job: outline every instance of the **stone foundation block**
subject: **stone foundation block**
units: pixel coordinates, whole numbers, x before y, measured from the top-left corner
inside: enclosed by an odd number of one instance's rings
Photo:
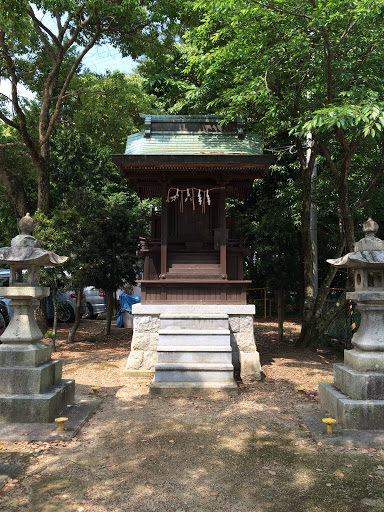
[[[240,350],[239,358],[240,362],[240,367],[241,371],[240,374],[241,378],[244,383],[257,381],[261,380],[261,367],[260,362],[259,353],[255,351],[253,352],[245,352]]]
[[[75,384],[73,380],[62,380],[59,384],[43,394],[17,395],[0,394],[0,423],[46,423],[53,422],[55,418],[59,416],[66,406],[74,401],[75,389]]]
[[[342,364],[334,364],[334,383],[335,387],[352,399],[359,400],[379,400],[384,397],[384,372],[358,372],[349,368]]]
[[[375,351],[369,352],[357,349],[350,350],[344,350],[344,361],[345,365],[346,365],[354,370],[363,372],[374,371],[374,372],[379,371],[384,372],[384,352],[379,351]]]
[[[240,317],[235,315],[231,315],[230,317],[229,315],[229,320],[230,330],[234,333],[240,332]]]
[[[40,341],[32,343],[24,344],[0,344],[0,367],[9,367],[13,366],[24,367],[35,367],[50,360],[51,354],[51,347]]]
[[[134,315],[133,320],[133,325],[134,331],[141,332],[154,332],[159,330],[160,326],[160,320],[158,315]]]
[[[131,347],[133,351],[139,350],[144,351],[149,351],[153,350],[156,351],[158,344],[158,333],[150,332],[136,332],[134,329]]]
[[[126,367],[127,370],[141,370],[148,371],[146,370],[154,371],[157,360],[157,351],[150,351],[136,350],[131,352],[129,356]]]
[[[62,364],[61,360],[51,360],[48,362],[44,363],[38,367],[30,368],[20,367],[0,368],[0,388],[2,393],[17,394],[35,394],[44,393],[50,388],[60,383],[62,372]]]
[[[260,377],[260,365],[253,332],[253,316],[255,312],[255,305],[198,305],[194,304],[186,305],[156,305],[134,304],[132,308],[133,316],[133,330],[132,349],[127,362],[126,370],[134,372],[154,370],[157,359],[157,349],[159,342],[160,318],[166,321],[170,320],[173,324],[177,324],[177,315],[188,317],[209,315],[228,316],[230,331],[230,342],[232,350],[232,363],[235,369],[240,369],[240,351],[251,354],[247,360],[254,360],[250,378],[257,381]],[[244,362],[247,357],[243,356]],[[167,318],[170,314],[172,318]]]
[[[253,315],[242,315],[240,318],[240,332],[243,333],[253,333],[254,327],[254,319]]]
[[[337,423],[343,428],[354,430],[384,430],[384,400],[354,400],[335,388],[331,383],[319,383],[319,403],[322,411],[326,414],[331,416],[336,419]]]
[[[248,352],[252,352],[256,351],[256,346],[253,331],[249,332],[250,331],[245,331],[241,332],[233,333],[234,335],[235,342],[238,347],[240,351]]]

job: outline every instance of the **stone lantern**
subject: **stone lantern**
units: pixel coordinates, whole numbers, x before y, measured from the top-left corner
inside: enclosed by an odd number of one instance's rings
[[[34,311],[39,304],[39,299],[49,296],[49,287],[39,287],[39,272],[41,267],[62,265],[67,258],[42,249],[40,241],[32,236],[34,221],[28,214],[19,221],[20,234],[13,239],[10,247],[0,248],[0,263],[10,265],[10,275],[9,288],[2,288],[2,296],[10,298],[14,314],[6,330],[0,338],[0,422],[15,423],[51,422],[66,406],[74,400],[74,380],[61,380],[62,368],[61,360],[51,360],[51,347],[40,341],[43,335],[35,320]]]
[[[347,299],[357,303],[357,309],[361,314],[361,323],[359,329],[353,339],[354,349],[344,351],[344,364],[334,364],[334,384],[321,383],[319,387],[319,401],[322,410],[332,415],[346,429],[377,430],[384,429],[384,241],[375,236],[379,225],[370,218],[363,225],[365,237],[355,244],[355,251],[335,260],[327,260],[333,266],[354,269],[355,291],[347,293]]]

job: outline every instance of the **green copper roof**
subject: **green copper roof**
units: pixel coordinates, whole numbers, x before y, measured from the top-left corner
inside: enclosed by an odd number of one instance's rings
[[[236,121],[223,124],[224,116],[175,116],[143,115],[145,119],[145,131],[128,136],[125,155],[213,155],[217,154],[224,155],[262,155],[263,151],[260,138],[251,134],[244,137],[243,130],[243,119],[237,117]]]
[[[262,155],[263,152],[260,138],[254,135],[247,135],[243,140],[239,140],[237,136],[233,136],[225,134],[154,134],[149,138],[144,137],[144,131],[128,137],[125,153],[127,155],[163,155],[178,154],[182,155],[211,154],[233,154]]]

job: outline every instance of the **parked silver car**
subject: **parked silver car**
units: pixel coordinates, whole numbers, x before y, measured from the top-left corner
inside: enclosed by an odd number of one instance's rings
[[[96,319],[98,315],[106,312],[106,306],[105,291],[94,287],[95,286],[89,286],[83,289],[83,299],[80,310],[82,317],[88,319]],[[72,290],[70,291],[58,292],[58,318],[59,322],[73,322],[75,318],[76,307],[77,303],[77,295],[76,291]],[[48,308],[48,318],[53,318],[53,307]]]
[[[89,286],[84,289],[83,300],[80,311],[83,317],[84,318],[95,319],[100,314],[106,312],[106,307],[105,294],[104,290],[99,290],[93,286]],[[58,290],[58,294],[57,298],[58,302],[58,318],[59,322],[74,322],[77,299],[77,294],[74,290],[68,291],[60,291],[63,287],[59,279],[57,283]],[[10,269],[0,270],[0,287],[9,285]],[[52,296],[50,295],[47,299],[47,317],[49,321],[53,318],[53,307]],[[5,324],[6,315],[4,313],[3,319]],[[0,326],[2,322],[0,318]]]
[[[84,294],[83,299],[84,307],[83,318],[95,319],[98,315],[106,312],[106,295],[104,290],[95,288],[94,286],[89,286],[84,289]]]

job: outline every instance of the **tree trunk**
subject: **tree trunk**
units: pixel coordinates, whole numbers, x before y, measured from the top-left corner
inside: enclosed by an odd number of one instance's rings
[[[38,194],[37,203],[37,208],[41,210],[44,213],[48,213],[49,209],[50,183],[50,157],[49,144],[48,142],[42,146],[39,158],[34,161],[37,177]]]
[[[21,219],[28,211],[27,199],[23,181],[17,173],[10,171],[5,162],[5,150],[3,147],[0,156],[0,179],[6,190],[9,199],[12,205],[16,219]]]
[[[312,193],[312,180],[313,168],[315,163],[316,155],[315,147],[313,145],[308,158],[308,149],[306,155],[300,141],[298,139],[297,143],[299,158],[301,166],[303,187],[302,198],[301,233],[302,237],[304,292],[303,322],[307,321],[311,316],[313,309],[315,297],[314,296],[313,256],[311,234],[311,215]]]
[[[114,298],[114,292],[110,290],[106,290],[106,321],[104,330],[104,334],[109,335],[111,330],[111,323],[113,314]]]
[[[275,298],[277,306],[278,333],[278,341],[279,343],[283,342],[284,336],[284,331],[285,305],[285,292],[286,291],[281,288],[275,291]]]
[[[315,301],[314,290],[313,253],[311,235],[311,215],[312,193],[312,176],[316,158],[316,147],[314,142],[309,155],[308,149],[306,153],[299,138],[297,138],[296,142],[302,175],[302,204],[301,227],[302,248],[303,260],[303,303],[302,326],[302,333],[307,332],[307,323],[309,323],[313,314]]]
[[[53,310],[54,314],[53,319],[53,325],[52,329],[53,331],[53,335],[51,343],[52,345],[53,351],[56,351],[56,342],[57,326],[58,322],[57,307],[58,302],[57,301],[57,294],[56,281],[54,278],[51,284],[52,295],[53,305]]]
[[[69,330],[67,342],[69,343],[73,343],[75,338],[76,332],[80,324],[81,316],[80,312],[83,296],[83,290],[82,288],[77,290],[77,296],[76,309],[75,320],[73,325],[71,329]]]

